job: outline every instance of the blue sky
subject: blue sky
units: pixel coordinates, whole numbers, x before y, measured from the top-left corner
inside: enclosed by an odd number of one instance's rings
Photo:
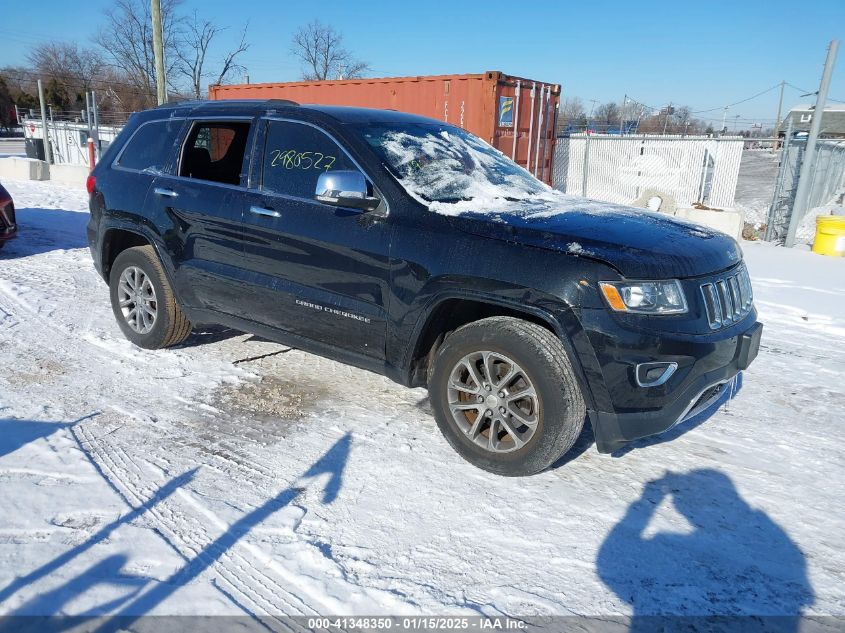
[[[845,35],[845,0],[711,0],[705,3],[673,2],[524,2],[489,0],[406,2],[400,0],[293,2],[254,0],[245,4],[224,0],[185,0],[182,8],[231,27],[225,36],[233,38],[248,19],[251,48],[242,59],[253,82],[298,80],[300,67],[289,51],[292,32],[316,17],[344,32],[347,47],[371,64],[373,76],[470,73],[494,70],[562,84],[564,96],[577,95],[586,101],[622,100],[625,94],[656,108],[669,102],[689,105],[695,110],[718,109],[697,115],[721,120],[721,107],[767,89],[783,79],[807,91],[817,89],[828,41]],[[88,41],[109,2],[105,0],[74,1],[42,0],[37,11],[25,3],[11,2],[2,11],[0,65],[24,63],[27,48],[40,41],[70,39]],[[777,90],[730,109],[728,118],[771,123],[777,110]],[[845,100],[845,43],[834,73],[831,97]],[[799,99],[800,91],[787,87],[785,107],[811,98]]]

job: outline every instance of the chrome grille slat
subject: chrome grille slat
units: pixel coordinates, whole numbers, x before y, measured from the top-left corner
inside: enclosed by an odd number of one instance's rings
[[[726,279],[717,281],[717,285],[722,303],[722,319],[725,324],[727,324],[731,322],[733,318],[733,307],[730,292],[727,287]]]
[[[743,308],[743,305],[741,301],[739,289],[738,274],[729,278],[728,281],[733,301],[733,317],[736,319],[740,314]]]
[[[711,329],[719,329],[739,321],[751,310],[753,303],[753,293],[747,269],[743,264],[739,269],[735,269],[729,274],[702,284],[701,289],[704,300],[706,315]]]
[[[742,274],[736,276],[738,292],[742,309],[744,309],[747,304],[747,294],[744,281]]]

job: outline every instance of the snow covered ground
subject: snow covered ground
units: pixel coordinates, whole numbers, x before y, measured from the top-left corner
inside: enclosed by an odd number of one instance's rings
[[[558,467],[532,478],[502,479],[470,467],[452,451],[435,427],[424,390],[407,390],[383,378],[231,330],[208,327],[176,349],[152,352],[136,349],[123,338],[111,314],[106,286],[94,272],[85,243],[86,192],[46,182],[5,183],[17,202],[21,234],[0,255],[0,614],[511,614],[845,614],[845,462],[843,458],[845,386],[845,261],[758,244],[744,244],[764,331],[763,346],[737,398],[704,423],[690,424],[613,456],[596,454],[588,432]]]

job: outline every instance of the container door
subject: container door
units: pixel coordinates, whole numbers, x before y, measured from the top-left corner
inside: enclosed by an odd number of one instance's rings
[[[518,79],[499,80],[495,96],[495,121],[494,146],[547,184],[551,183],[556,111],[559,95],[559,86]]]

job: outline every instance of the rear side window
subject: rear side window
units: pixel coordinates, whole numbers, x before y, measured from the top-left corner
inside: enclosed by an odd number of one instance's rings
[[[250,126],[250,122],[222,122],[206,123],[196,123],[188,136],[182,156],[179,175],[185,177],[235,185],[239,184],[244,161],[244,157]]]
[[[120,156],[117,165],[129,169],[163,171],[172,153],[174,146],[175,139],[184,121],[178,120],[169,120],[167,121],[158,121],[142,124],[127,144]]]
[[[338,145],[326,134],[311,126],[292,122],[270,121],[264,150],[262,184],[262,190],[302,198],[313,199],[319,175],[327,171],[340,170],[357,170],[357,168]]]

